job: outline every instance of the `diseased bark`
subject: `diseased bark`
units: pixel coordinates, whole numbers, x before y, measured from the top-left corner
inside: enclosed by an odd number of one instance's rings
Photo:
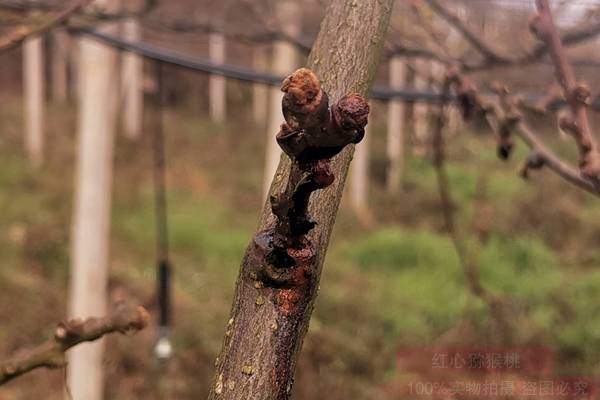
[[[269,203],[265,204],[257,236],[250,244],[243,259],[237,283],[231,315],[227,327],[223,348],[216,362],[216,372],[208,399],[289,399],[296,364],[308,325],[319,283],[321,271],[354,147],[348,144],[331,162],[330,171],[336,178],[327,189],[315,191],[310,199],[308,210],[312,219],[318,223],[308,234],[299,239],[301,249],[287,248],[287,254],[297,265],[289,269],[297,273],[288,281],[278,285],[266,279],[261,280],[257,273],[264,266],[256,250],[264,233],[281,221],[274,217]],[[337,104],[342,96],[351,92],[366,95],[372,83],[394,0],[332,0],[329,6],[314,48],[309,59],[309,66],[321,80],[322,86],[329,96],[330,104]],[[292,163],[288,156],[282,156],[269,194],[289,193],[300,172],[311,177],[314,184],[317,176],[328,177],[328,173],[319,176],[318,163],[312,166],[317,170],[303,171],[297,162]],[[306,241],[310,246],[312,254],[304,254]]]

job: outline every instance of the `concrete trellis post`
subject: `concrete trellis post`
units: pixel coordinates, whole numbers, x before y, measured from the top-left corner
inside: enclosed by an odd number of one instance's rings
[[[405,107],[403,101],[396,99],[392,99],[389,103],[388,108],[387,131],[387,147],[386,145],[388,164],[386,182],[386,186],[389,193],[397,193],[400,188],[401,179],[404,163],[405,114]],[[405,62],[400,56],[395,56],[390,60],[389,73],[390,87],[393,89],[399,89],[405,87],[406,66]]]
[[[254,121],[258,123],[264,124],[267,118],[268,112],[268,99],[269,92],[268,88],[265,84],[257,83],[253,83],[253,113]],[[256,46],[253,51],[253,60],[254,68],[258,71],[267,71],[268,67],[268,54],[267,49],[263,46]]]
[[[367,125],[366,130],[365,137],[361,143],[361,145],[356,147],[352,164],[351,163],[349,174],[350,183],[349,188],[349,199],[354,210],[359,216],[368,210],[369,179],[370,167],[369,169],[370,159],[370,137],[372,133],[371,125]]]
[[[209,78],[209,113],[212,120],[218,122],[222,122],[225,120],[226,112],[226,82],[225,77],[213,74]],[[219,33],[211,33],[209,36],[209,57],[214,63],[225,63],[225,38],[223,34]]]
[[[413,153],[417,155],[424,155],[426,152],[428,139],[428,129],[429,127],[428,120],[430,108],[428,104],[424,102],[416,102],[413,107],[413,125],[414,129],[413,136],[414,143],[413,148]],[[418,91],[423,91],[427,90],[430,73],[430,62],[422,59],[417,59],[414,64],[415,71],[414,88]]]
[[[136,139],[140,137],[142,133],[143,111],[143,60],[139,55],[129,52],[125,52],[122,57],[122,78],[124,103],[123,104],[123,124],[125,136],[131,139]],[[136,19],[130,18],[123,22],[123,35],[127,40],[138,41],[141,39],[141,31],[139,23]]]
[[[28,39],[24,42],[23,53],[23,75],[24,97],[24,109],[25,147],[30,162],[34,167],[38,167],[42,164],[44,156],[44,134],[43,130],[44,118],[44,85],[43,62],[43,39],[40,37],[33,37]]]
[[[109,253],[110,214],[111,206],[113,149],[118,87],[117,51],[90,38],[82,37],[80,41],[79,74],[78,147],[76,169],[75,196],[73,218],[69,313],[72,318],[106,314]],[[103,340],[77,347],[68,354],[67,382],[72,399],[103,400]],[[113,0],[97,0],[96,4],[106,7],[116,4]],[[108,33],[114,33],[114,25],[99,28]]]
[[[263,180],[263,197],[268,193],[272,178],[280,159],[281,151],[277,144],[273,133],[279,131],[280,125],[284,120],[281,108],[281,102],[283,95],[278,87],[273,87],[269,89],[269,120],[266,153],[265,169]],[[277,40],[274,45],[272,64],[272,73],[279,75],[284,76],[292,72],[298,65],[296,48],[288,42],[281,40]],[[286,34],[291,36],[295,36],[299,34],[301,28],[300,23],[301,19],[299,5],[293,1],[278,1],[276,10],[279,23]]]
[[[52,58],[51,69],[52,79],[51,83],[52,93],[52,98],[57,101],[62,102],[67,99],[68,87],[68,71],[69,45],[70,39],[67,33],[64,29],[57,29],[51,34],[52,42]]]

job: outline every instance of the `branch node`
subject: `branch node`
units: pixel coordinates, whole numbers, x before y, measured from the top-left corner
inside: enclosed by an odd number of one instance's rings
[[[529,170],[538,170],[544,167],[545,163],[545,160],[542,154],[535,150],[530,153],[526,159],[524,164],[520,171],[519,175],[524,179],[529,179]]]
[[[369,105],[363,97],[355,93],[347,94],[330,107],[328,95],[323,91],[316,75],[309,69],[301,68],[286,78],[282,86],[283,95],[282,105],[285,122],[276,137],[278,143],[282,149],[292,160],[292,168],[285,190],[270,197],[271,210],[276,220],[265,230],[256,234],[254,241],[254,257],[258,257],[259,271],[251,271],[268,286],[283,288],[296,286],[305,282],[312,273],[307,267],[314,256],[313,246],[306,236],[317,224],[308,213],[310,196],[314,191],[326,188],[334,182],[334,176],[331,170],[330,159],[341,151],[349,144],[360,142],[364,136],[364,128],[368,121]]]

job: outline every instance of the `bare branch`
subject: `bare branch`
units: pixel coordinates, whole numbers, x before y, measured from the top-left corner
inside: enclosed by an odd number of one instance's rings
[[[425,0],[432,10],[445,20],[458,31],[460,32],[467,42],[481,54],[485,58],[486,62],[498,64],[499,63],[507,63],[510,59],[503,55],[502,55],[489,44],[480,38],[480,36],[468,28],[466,24],[462,21],[460,17],[446,8],[437,0]]]
[[[284,41],[294,46],[300,51],[307,54],[311,48],[313,40],[311,38],[289,35],[282,31],[275,30],[265,25],[265,31],[256,33],[245,30],[238,32],[229,31],[222,27],[211,22],[190,22],[182,20],[174,20],[166,22],[159,19],[144,19],[143,24],[152,28],[181,33],[218,33],[222,34],[229,39],[260,44],[269,44],[276,40]]]
[[[509,56],[501,54],[475,32],[470,29],[465,22],[457,15],[448,9],[437,0],[425,0],[430,7],[435,12],[462,35],[468,43],[484,57],[483,61],[471,64],[464,61],[460,61],[462,70],[466,72],[472,72],[485,70],[500,67],[522,66],[533,64],[540,61],[550,50],[546,42],[535,46],[525,54],[518,56]],[[564,46],[570,46],[578,44],[600,35],[600,23],[595,23],[566,33],[560,38]]]
[[[53,337],[41,345],[18,356],[8,361],[0,363],[0,386],[17,377],[40,367],[53,368],[60,368],[66,365],[65,352],[74,346],[87,341],[94,341],[107,334],[118,332],[123,334],[133,331],[139,331],[147,326],[149,318],[147,311],[142,307],[132,308],[120,303],[111,314],[103,318],[73,319],[58,324]]]
[[[446,230],[450,237],[462,267],[468,287],[471,293],[482,301],[489,309],[491,314],[502,330],[501,334],[507,338],[511,331],[507,309],[508,303],[504,298],[489,291],[482,285],[475,255],[468,249],[467,240],[456,223],[455,218],[456,207],[451,195],[449,179],[445,167],[445,143],[443,134],[447,119],[446,104],[449,103],[450,88],[454,79],[451,75],[444,79],[442,94],[445,99],[439,104],[435,119],[432,144],[433,150],[433,164],[435,169],[443,216]]]
[[[454,71],[453,77],[459,103],[465,117],[469,117],[478,112],[484,115],[488,123],[499,139],[502,135],[499,130],[509,125],[508,118],[512,119],[512,132],[522,139],[536,156],[542,161],[544,166],[551,170],[559,176],[570,183],[600,198],[600,185],[595,181],[584,176],[576,169],[555,155],[527,125],[521,117],[515,121],[516,113],[513,109],[508,117],[500,106],[484,99],[478,94],[477,89],[467,78]],[[504,101],[508,104],[512,101],[508,96]]]
[[[29,37],[40,35],[65,22],[75,13],[91,0],[74,0],[62,11],[55,16],[39,26],[35,27],[21,27],[12,31],[0,38],[0,52],[7,51],[17,46]]]
[[[582,174],[587,177],[600,182],[600,154],[597,142],[591,131],[588,116],[588,109],[590,102],[590,89],[583,84],[577,82],[572,67],[569,62],[553,18],[548,0],[536,0],[538,13],[531,22],[530,26],[531,30],[537,38],[546,44],[555,66],[556,78],[562,87],[564,96],[571,108],[571,115],[561,118],[560,125],[562,129],[570,133],[578,144],[580,155],[580,169]]]

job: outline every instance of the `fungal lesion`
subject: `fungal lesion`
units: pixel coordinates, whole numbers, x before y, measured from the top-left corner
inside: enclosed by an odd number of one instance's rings
[[[258,232],[254,240],[254,248],[253,256],[258,259],[249,264],[257,267],[248,273],[269,287],[288,287],[298,283],[298,279],[304,280],[297,270],[302,269],[304,275],[310,274],[314,255],[314,249],[307,235],[317,224],[308,211],[310,197],[313,192],[330,186],[335,178],[331,168],[330,160],[348,145],[358,143],[364,138],[369,111],[369,105],[363,97],[355,93],[347,94],[330,106],[329,96],[321,87],[319,80],[311,70],[303,68],[296,71],[284,80],[282,87],[283,92],[282,107],[285,121],[276,137],[278,144],[290,158],[292,163],[290,174],[284,190],[270,197],[270,204],[274,218],[272,224],[265,230]]]

